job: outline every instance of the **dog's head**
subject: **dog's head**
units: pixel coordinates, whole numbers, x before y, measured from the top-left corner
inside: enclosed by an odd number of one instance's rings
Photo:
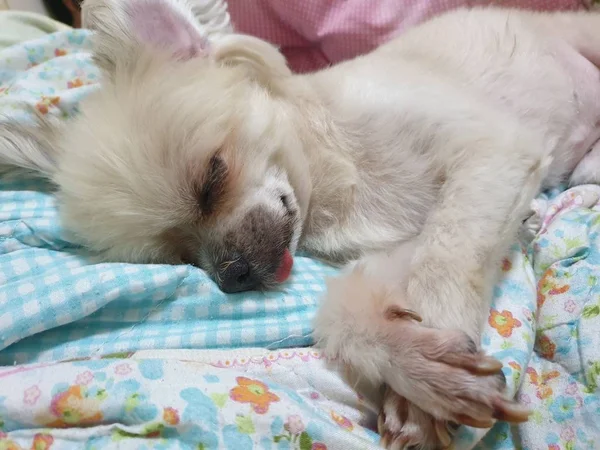
[[[105,255],[109,261],[191,263],[206,269],[226,292],[268,288],[288,277],[310,197],[308,166],[294,122],[295,112],[286,98],[286,81],[292,77],[280,52],[265,42],[248,36],[230,35],[211,44],[202,34],[183,0],[86,0],[83,9],[84,24],[95,31],[94,59],[103,72],[102,88],[83,102],[80,113],[61,131],[53,180],[58,184],[61,214],[65,227],[73,232],[85,245]]]

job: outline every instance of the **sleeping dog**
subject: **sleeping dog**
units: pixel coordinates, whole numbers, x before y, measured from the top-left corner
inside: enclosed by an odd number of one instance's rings
[[[29,127],[5,120],[0,127],[0,162],[35,170],[56,184],[63,224],[79,241],[108,261],[192,263],[209,272],[225,293],[270,288],[288,277],[297,248],[338,263],[353,261],[342,276],[330,282],[315,323],[315,335],[328,356],[335,357],[360,376],[387,388],[379,424],[384,446],[435,448],[449,444],[450,422],[488,428],[495,420],[526,421],[529,412],[503,396],[501,364],[478,349],[479,334],[487,313],[499,263],[529,211],[530,202],[540,190],[566,180],[573,184],[596,182],[600,179],[600,16],[589,13],[539,14],[498,9],[459,10],[433,19],[367,55],[309,75],[292,75],[280,53],[271,45],[254,37],[232,34],[210,43],[203,35],[184,0],[86,0],[83,11],[85,24],[96,31],[94,57],[104,76],[101,88],[82,102],[79,114],[67,123],[54,124],[43,118]]]

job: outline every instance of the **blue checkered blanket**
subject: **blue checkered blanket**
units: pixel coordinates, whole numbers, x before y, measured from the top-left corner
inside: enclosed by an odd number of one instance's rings
[[[291,278],[279,292],[224,295],[201,270],[188,266],[110,264],[94,264],[87,261],[78,247],[68,239],[59,224],[51,186],[21,172],[11,171],[0,176],[0,365],[26,362],[95,356],[144,349],[203,348],[258,346],[276,348],[311,344],[310,325],[319,295],[324,289],[324,276],[336,272],[331,268],[307,257],[297,257]],[[97,86],[98,74],[90,59],[89,32],[79,30],[59,33],[0,51],[0,112],[18,120],[26,120],[34,107],[41,113],[65,117],[76,112],[78,101]]]

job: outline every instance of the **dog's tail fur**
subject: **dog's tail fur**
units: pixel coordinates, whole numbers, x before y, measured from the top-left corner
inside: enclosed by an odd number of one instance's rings
[[[57,144],[56,140],[57,130],[49,120],[38,115],[35,120],[29,123],[21,123],[4,117],[0,118],[0,165],[7,166],[15,166],[34,171],[44,177],[51,178],[56,169]]]

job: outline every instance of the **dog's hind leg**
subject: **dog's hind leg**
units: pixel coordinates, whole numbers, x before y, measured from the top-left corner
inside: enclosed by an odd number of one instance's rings
[[[595,65],[600,68],[600,12],[574,12],[572,13],[534,13],[530,18],[536,26],[549,36],[561,38],[572,46],[587,59]]]
[[[569,185],[574,186],[585,184],[600,184],[600,142],[599,140],[577,165],[570,178]]]

